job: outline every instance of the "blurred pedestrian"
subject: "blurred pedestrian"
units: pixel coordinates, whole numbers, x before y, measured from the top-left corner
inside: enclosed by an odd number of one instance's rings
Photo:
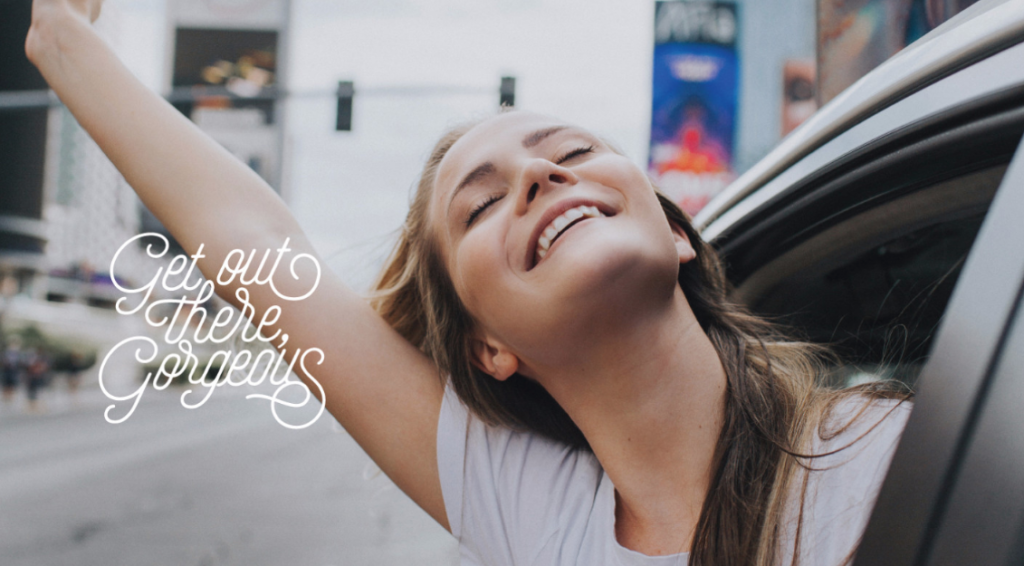
[[[20,350],[20,341],[15,337],[13,337],[6,342],[2,358],[2,375],[0,375],[0,384],[2,384],[2,398],[5,405],[10,403],[13,399],[20,381],[22,354]]]
[[[45,387],[47,380],[49,368],[49,362],[45,353],[40,348],[36,347],[31,349],[25,363],[25,372],[26,390],[28,401],[28,408],[30,412],[39,412],[38,394],[41,389]]]
[[[77,394],[81,380],[81,372],[85,365],[85,357],[81,352],[73,351],[70,355],[70,367],[67,375],[68,389],[69,395],[73,404],[77,404]]]

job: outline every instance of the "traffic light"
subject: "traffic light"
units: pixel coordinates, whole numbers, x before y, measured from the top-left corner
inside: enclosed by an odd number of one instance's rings
[[[341,81],[338,84],[337,99],[336,131],[351,131],[352,127],[352,115],[354,91],[354,83],[351,81]]]
[[[515,101],[515,77],[501,77],[499,103],[501,107],[514,107]]]

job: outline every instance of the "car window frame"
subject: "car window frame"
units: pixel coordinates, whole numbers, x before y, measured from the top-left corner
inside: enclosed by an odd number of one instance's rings
[[[1005,173],[1007,165],[995,165],[932,184],[898,198],[881,203],[877,202],[853,215],[820,231],[767,261],[737,284],[730,295],[733,300],[748,305],[753,305],[766,294],[789,278],[809,269],[829,271],[892,239],[929,226],[984,214],[990,205],[996,189]],[[963,184],[976,183],[976,187],[963,192]]]
[[[1024,144],[1019,144],[969,254],[938,331],[931,355],[921,374],[914,407],[874,507],[853,565],[904,566],[928,564],[939,545],[943,525],[956,518],[949,512],[959,512],[960,507],[950,506],[952,495],[960,489],[965,462],[994,380],[995,370],[1024,291],[1024,245],[1005,245],[1009,242],[1024,242],[1024,155]],[[1017,541],[1018,533],[1009,533],[1000,543],[1008,554]],[[958,534],[966,540],[971,536],[970,531]]]
[[[1010,101],[1018,106],[1024,93],[1024,67],[1018,63],[1024,59],[1024,43],[1020,43],[957,72],[899,101],[867,118],[800,160],[754,192],[731,207],[702,229],[702,236],[709,242],[727,242],[747,224],[784,202],[819,187],[829,178],[880,151],[894,152],[898,148],[908,145],[907,141],[926,135],[944,125],[976,121],[978,114],[997,108]]]
[[[1024,416],[1019,403],[1024,397],[1024,310],[1022,306],[1023,285],[1018,293],[1014,316],[992,366],[992,375],[977,409],[977,416],[948,498],[947,508],[934,536],[933,548],[928,551],[928,566],[951,566],[965,564],[987,564],[1018,566],[1024,562],[1024,473]]]
[[[1024,242],[1024,151],[1019,137],[1009,147],[1008,168],[967,259],[933,343],[933,354],[922,371],[915,406],[880,492],[854,562],[855,566],[944,564],[934,551],[951,542],[970,543],[971,531],[952,532],[969,498],[964,494],[979,487],[978,479],[971,480],[971,447],[977,431],[984,431],[985,403],[993,379],[993,372],[1013,318],[1024,287],[1024,245],[1006,246],[1006,242]],[[992,108],[1024,107],[1024,44],[1017,44],[948,76],[874,114],[797,161],[703,227],[703,238],[727,253],[730,242],[756,224],[863,164],[911,145],[959,127],[967,127],[992,114]],[[1024,557],[1024,531],[1015,533],[1010,528],[991,552]],[[865,201],[863,211],[876,204]]]

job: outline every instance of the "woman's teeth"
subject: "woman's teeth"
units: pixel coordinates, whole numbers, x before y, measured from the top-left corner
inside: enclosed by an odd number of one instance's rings
[[[554,219],[545,229],[539,239],[536,252],[538,261],[545,256],[550,246],[557,238],[569,225],[582,218],[597,218],[607,216],[593,206],[581,205],[566,211],[561,215]]]

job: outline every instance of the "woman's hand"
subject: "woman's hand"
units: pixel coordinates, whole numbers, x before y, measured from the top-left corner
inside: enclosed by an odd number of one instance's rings
[[[63,13],[77,17],[88,23],[92,23],[99,17],[103,0],[34,0],[32,13],[33,25],[38,17],[42,17],[53,12]]]
[[[28,59],[46,76],[49,60],[59,58],[59,51],[62,46],[61,40],[67,37],[65,31],[70,27],[89,27],[100,16],[103,0],[34,0],[32,7],[31,25],[26,38],[25,48]]]

